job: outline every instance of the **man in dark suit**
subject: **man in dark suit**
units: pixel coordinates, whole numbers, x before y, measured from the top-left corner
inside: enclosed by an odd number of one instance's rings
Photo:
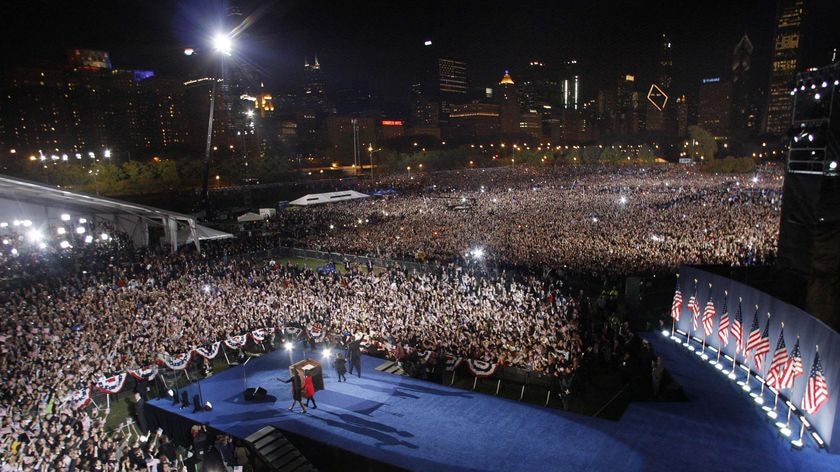
[[[352,376],[355,367],[358,377],[362,376],[361,375],[361,350],[360,346],[361,342],[361,336],[357,336],[357,338],[350,342],[348,346],[347,353],[347,357],[350,362],[350,367],[349,372]]]
[[[338,381],[341,382],[342,380],[346,382],[346,360],[344,356],[339,351],[336,355],[334,362],[334,366],[338,377]]]

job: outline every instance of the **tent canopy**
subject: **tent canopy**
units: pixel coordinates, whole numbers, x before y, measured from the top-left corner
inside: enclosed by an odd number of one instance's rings
[[[149,227],[154,226],[163,227],[166,241],[174,252],[179,244],[193,242],[198,248],[200,240],[233,236],[198,225],[193,216],[130,202],[75,192],[48,185],[0,175],[0,222],[5,222],[6,231],[14,231],[13,221],[28,221],[36,227],[65,224],[70,221],[79,221],[83,218],[92,223],[99,221],[107,222],[118,230],[127,233],[137,247],[149,246]],[[181,233],[190,238],[180,238]]]
[[[239,223],[248,222],[262,221],[265,219],[262,215],[252,212],[248,212],[236,218]]]
[[[306,195],[290,202],[289,205],[307,206],[342,201],[352,200],[364,198],[368,198],[369,195],[359,192],[350,190],[348,191],[333,192],[310,194]]]

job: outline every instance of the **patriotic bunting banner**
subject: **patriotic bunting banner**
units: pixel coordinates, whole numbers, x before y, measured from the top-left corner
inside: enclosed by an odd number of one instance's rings
[[[301,332],[302,334],[302,329],[297,327],[291,326],[286,326],[284,329],[284,333],[291,336],[296,337],[300,336]]]
[[[224,341],[225,346],[231,349],[238,349],[244,346],[247,342],[247,335],[240,335],[238,336],[233,336],[229,338]]]
[[[196,353],[207,359],[212,359],[216,357],[219,353],[219,349],[222,342],[217,341],[210,345],[209,348],[204,346],[195,348],[194,351]]]
[[[106,378],[102,378],[95,383],[95,387],[99,390],[105,393],[111,394],[115,394],[119,392],[122,388],[124,384],[127,377],[127,373],[121,373],[114,376]]]
[[[157,364],[148,366],[136,369],[128,369],[127,373],[137,380],[153,380],[157,376],[158,370]]]
[[[185,353],[174,356],[171,356],[165,353],[160,355],[159,360],[162,364],[169,368],[173,370],[183,370],[187,368],[189,362],[191,357],[190,353]]]
[[[312,337],[315,341],[319,341],[323,337],[324,333],[323,326],[319,323],[313,323],[309,328],[309,332]]]
[[[453,357],[449,356],[446,360],[446,371],[451,372],[452,372],[457,369],[457,368],[463,360],[460,358]]]
[[[497,364],[479,360],[469,360],[468,358],[467,363],[468,367],[472,374],[476,377],[483,378],[492,376],[495,372]]]
[[[91,403],[90,390],[89,386],[81,389],[74,391],[62,399],[62,403],[69,405],[73,409],[81,409],[86,407]]]
[[[265,329],[260,328],[251,332],[250,335],[254,341],[258,343],[262,342],[265,338],[267,334]]]

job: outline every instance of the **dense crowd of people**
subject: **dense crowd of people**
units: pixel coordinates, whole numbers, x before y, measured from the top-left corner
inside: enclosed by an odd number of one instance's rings
[[[105,412],[72,408],[67,395],[105,376],[154,363],[162,353],[177,354],[259,328],[320,324],[329,339],[360,334],[403,353],[423,351],[514,366],[551,375],[566,382],[573,371],[591,372],[592,358],[621,355],[623,334],[592,331],[587,298],[564,283],[563,268],[605,273],[662,268],[685,262],[754,263],[774,254],[781,184],[774,173],[762,175],[759,181],[699,175],[679,169],[567,172],[512,169],[442,176],[436,189],[417,181],[406,182],[406,195],[283,212],[274,229],[308,247],[391,257],[422,257],[440,261],[424,272],[358,267],[322,275],[309,269],[247,256],[278,245],[275,233],[206,244],[199,255],[191,246],[175,254],[133,249],[129,238],[110,227],[89,228],[110,236],[91,243],[79,232],[66,251],[24,252],[24,235],[8,234],[9,244],[21,245],[17,252],[3,251],[6,286],[0,293],[0,430],[4,470],[146,470],[146,463],[158,461],[160,471],[174,463],[170,443],[151,433],[145,441],[121,442],[105,432]],[[540,276],[503,271],[490,277],[461,267],[479,246],[503,263],[543,268]]]
[[[434,176],[434,185],[420,177],[411,183],[413,190],[393,196],[296,209],[282,213],[280,231],[296,245],[312,249],[395,258],[465,262],[474,248],[480,248],[490,261],[505,266],[547,267],[597,274],[624,274],[674,269],[681,264],[711,264],[744,265],[764,263],[775,256],[781,203],[781,170],[772,167],[752,176],[713,175],[671,165],[649,168],[536,169],[532,168],[470,170]]]

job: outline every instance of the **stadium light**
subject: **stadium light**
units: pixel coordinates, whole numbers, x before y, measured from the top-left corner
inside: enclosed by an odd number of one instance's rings
[[[293,343],[292,343],[288,341],[286,343],[285,341],[284,347],[287,351],[291,351],[293,348]]]
[[[87,235],[84,240],[86,244],[87,242],[88,244],[93,242],[93,236],[89,235]]]
[[[485,254],[485,253],[484,249],[479,247],[472,250],[470,253],[473,257],[474,258],[479,260],[483,258]]]
[[[80,226],[76,228],[76,233],[79,234],[83,234],[86,232],[86,228],[82,226]]]
[[[232,54],[233,44],[231,37],[228,34],[218,33],[214,35],[212,41],[212,45],[215,51],[222,54],[229,56]]]
[[[26,234],[31,242],[40,242],[43,238],[43,234],[38,230],[37,229],[33,229]]]
[[[62,221],[68,221],[72,218],[71,217],[69,214],[66,213],[62,214],[61,217],[60,217]]]
[[[322,351],[322,355],[323,359],[329,359],[331,356],[331,349],[327,348],[324,348]]]

